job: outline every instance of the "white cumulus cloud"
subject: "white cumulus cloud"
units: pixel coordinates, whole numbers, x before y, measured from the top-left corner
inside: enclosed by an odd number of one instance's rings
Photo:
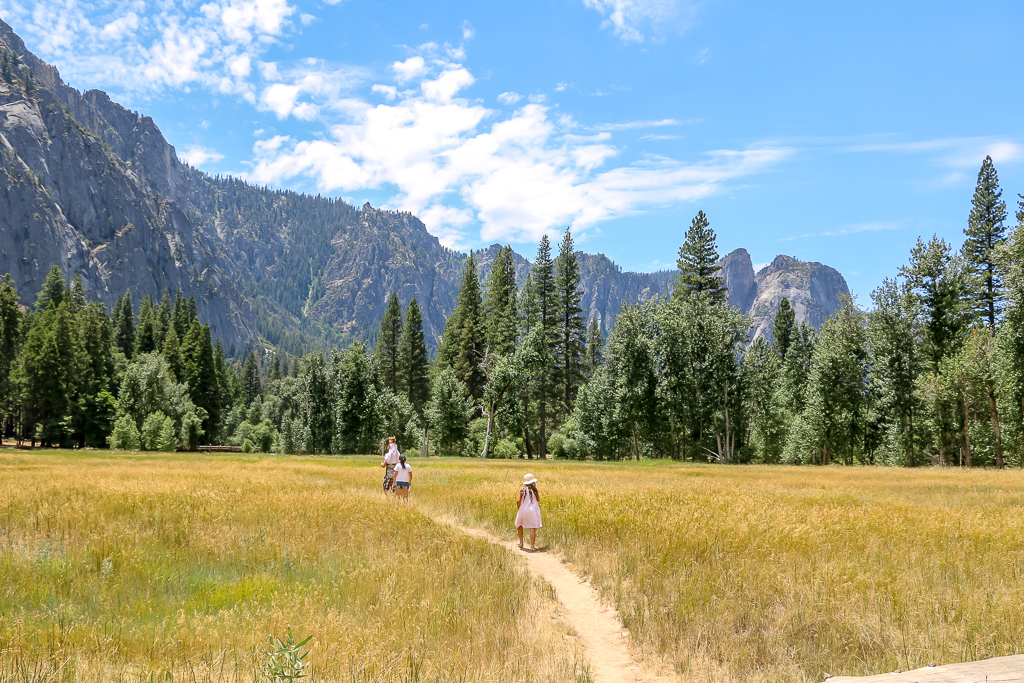
[[[216,162],[223,159],[224,155],[211,148],[193,144],[177,152],[177,155],[180,160],[196,168],[200,168],[209,162]]]
[[[695,201],[726,188],[730,181],[769,169],[789,154],[783,147],[709,151],[693,162],[654,156],[616,165],[622,151],[613,143],[613,131],[637,126],[616,126],[581,136],[574,122],[543,101],[530,102],[506,115],[465,97],[475,78],[464,66],[436,61],[424,65],[415,88],[387,90],[379,83],[372,90],[385,95],[386,102],[373,103],[351,96],[325,103],[320,109],[335,112],[342,120],[329,125],[324,134],[306,140],[280,136],[256,143],[250,181],[281,184],[297,178],[311,178],[323,192],[384,191],[389,208],[411,211],[422,218],[430,231],[450,247],[463,248],[499,241],[531,241],[569,225],[582,232],[603,221],[657,207]],[[515,104],[514,92],[498,98]],[[665,119],[643,125],[669,125]]]

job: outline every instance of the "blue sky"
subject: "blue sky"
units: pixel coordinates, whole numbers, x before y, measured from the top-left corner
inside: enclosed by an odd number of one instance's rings
[[[413,211],[447,245],[463,249],[504,241],[531,257],[541,233],[556,234],[570,224],[581,249],[606,253],[628,270],[672,268],[686,228],[697,209],[704,209],[718,234],[720,252],[746,247],[757,265],[781,253],[834,266],[844,274],[863,306],[883,277],[894,275],[919,235],[939,234],[959,246],[978,169],[986,153],[994,157],[1011,214],[1024,187],[1023,44],[1024,2],[953,2],[769,3],[720,0],[542,0],[522,3],[258,0],[92,0],[0,0],[0,15],[75,88],[102,88],[125,105],[152,116],[182,157],[208,172],[241,175],[254,182]]]

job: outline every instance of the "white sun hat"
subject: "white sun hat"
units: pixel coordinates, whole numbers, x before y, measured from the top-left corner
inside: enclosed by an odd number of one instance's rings
[[[532,474],[529,473],[524,476],[524,485],[532,484],[538,481],[536,477]]]

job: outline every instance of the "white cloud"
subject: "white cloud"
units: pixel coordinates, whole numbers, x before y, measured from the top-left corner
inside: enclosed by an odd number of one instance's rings
[[[655,127],[674,126],[681,125],[681,122],[674,119],[662,119],[660,120],[642,120],[604,124],[599,124],[591,127],[593,130],[606,131],[616,131]]]
[[[1016,161],[1024,157],[1024,146],[1012,140],[983,137],[970,137],[968,138],[943,138],[905,142],[885,139],[854,143],[846,146],[843,150],[851,152],[889,152],[934,154],[936,163],[953,168],[979,168],[985,156],[991,156],[995,163],[1008,163]]]
[[[421,82],[421,88],[425,97],[441,102],[449,102],[460,90],[473,84],[475,80],[468,70],[464,68],[450,68],[445,70],[435,79]]]
[[[711,151],[691,163],[657,156],[614,165],[621,152],[613,143],[612,130],[580,135],[576,123],[542,102],[532,102],[506,115],[460,96],[475,81],[471,73],[459,64],[434,62],[418,79],[419,88],[394,89],[395,99],[379,104],[349,97],[326,103],[320,108],[342,117],[323,134],[306,140],[280,136],[256,142],[250,180],[261,183],[282,183],[297,177],[311,178],[321,191],[350,195],[365,191],[390,193],[385,205],[415,213],[448,247],[461,248],[499,241],[531,241],[571,224],[581,238],[601,221],[658,207],[694,201],[727,188],[730,181],[768,169],[789,154],[782,147]],[[515,93],[504,93],[499,99],[516,102]]]
[[[426,62],[422,56],[417,55],[403,61],[398,61],[394,62],[391,68],[395,73],[399,82],[404,83],[417,78],[427,72]]]
[[[208,148],[197,144],[193,144],[181,151],[177,152],[177,155],[180,160],[196,168],[200,168],[210,161],[216,162],[223,159],[224,155],[211,148]]]
[[[0,2],[0,11],[42,58],[59,66],[62,76],[77,87],[99,87],[112,92],[117,98],[131,103],[133,94],[144,94],[167,88],[205,87],[215,92],[239,94],[254,102],[254,86],[249,81],[253,70],[245,68],[288,32],[298,10],[287,0],[213,0],[176,3],[163,0],[153,9],[141,0],[106,0],[94,3],[83,0],[35,0],[30,4]]]
[[[688,0],[582,0],[585,7],[598,11],[605,18],[601,26],[613,29],[614,33],[626,42],[645,42],[645,37],[641,27],[648,26],[658,34],[673,26],[685,28],[694,10],[693,3]]]
[[[462,34],[463,40],[472,40],[475,36],[475,30],[472,26],[468,20],[463,22],[462,29]]]
[[[521,95],[515,92],[510,91],[508,92],[504,92],[498,95],[497,98],[501,103],[508,105],[514,105],[522,99]]]
[[[371,89],[372,92],[382,94],[387,101],[392,101],[397,97],[398,91],[395,86],[378,84],[374,84]]]

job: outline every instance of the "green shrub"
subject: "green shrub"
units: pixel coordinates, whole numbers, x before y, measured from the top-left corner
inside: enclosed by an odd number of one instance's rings
[[[564,447],[566,439],[565,435],[557,431],[548,438],[546,452],[553,457],[566,457]]]
[[[161,433],[167,416],[162,412],[158,411],[149,414],[144,421],[141,433],[141,440],[143,449],[153,451],[161,450]]]
[[[248,439],[245,439],[241,446],[243,453],[252,453],[254,450],[254,445],[252,441]]]
[[[262,420],[253,430],[253,435],[252,439],[255,447],[261,452],[271,452],[278,435],[270,420]]]
[[[511,440],[501,440],[494,446],[493,453],[494,457],[499,458],[506,458],[510,459],[519,457],[520,452],[517,446]]]
[[[173,420],[169,417],[165,417],[159,433],[157,450],[168,452],[172,452],[176,450],[178,441]]]
[[[111,448],[125,450],[136,450],[140,448],[140,434],[134,420],[130,415],[124,415],[115,422],[114,428],[112,433],[108,439],[109,444]]]

